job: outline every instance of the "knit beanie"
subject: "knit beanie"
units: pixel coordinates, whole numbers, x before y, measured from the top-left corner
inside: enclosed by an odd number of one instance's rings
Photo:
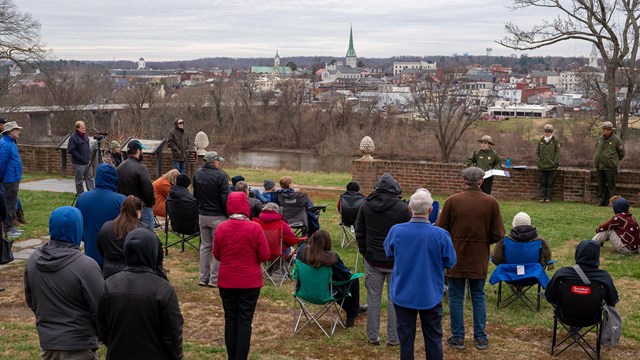
[[[245,179],[244,177],[240,175],[237,175],[231,178],[232,184],[235,188],[236,183],[240,181],[245,181]]]
[[[531,225],[531,220],[530,216],[526,213],[522,212],[518,212],[514,217],[512,222],[512,226],[515,227],[525,225]]]
[[[269,190],[273,189],[275,186],[275,182],[273,180],[267,179],[265,181],[264,179],[263,185],[264,189],[268,191]]]
[[[629,205],[627,200],[621,197],[619,197],[614,201],[613,206],[614,213],[627,213],[629,210]]]
[[[181,174],[177,176],[176,181],[176,185],[179,186],[184,187],[186,188],[190,186],[191,182],[190,178],[186,175]]]

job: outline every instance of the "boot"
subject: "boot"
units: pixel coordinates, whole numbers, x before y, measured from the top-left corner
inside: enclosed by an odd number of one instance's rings
[[[27,224],[27,222],[24,216],[24,211],[21,209],[16,211],[16,217],[18,221],[19,222],[23,225]]]

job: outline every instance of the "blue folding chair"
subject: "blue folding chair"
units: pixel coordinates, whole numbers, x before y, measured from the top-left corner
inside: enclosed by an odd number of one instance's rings
[[[541,290],[546,287],[550,280],[545,271],[546,267],[554,263],[553,259],[543,266],[539,261],[542,248],[542,240],[537,240],[529,242],[517,242],[505,236],[503,240],[505,263],[499,265],[491,275],[489,281],[491,285],[499,283],[497,307],[502,308],[506,307],[515,301],[519,299],[532,311],[539,311],[540,307],[540,302]],[[537,285],[536,303],[527,295],[527,291]],[[502,285],[503,281],[511,291],[510,295],[504,298],[502,292]]]

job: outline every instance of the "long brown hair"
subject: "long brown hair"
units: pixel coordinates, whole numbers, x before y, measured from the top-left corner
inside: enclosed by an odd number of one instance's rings
[[[118,239],[124,239],[129,232],[139,226],[138,211],[142,211],[143,204],[141,200],[133,195],[129,195],[123,203],[119,215],[114,220],[112,224],[114,233]]]
[[[335,253],[331,251],[331,238],[329,233],[325,230],[318,230],[310,237],[306,252],[306,259],[308,264],[314,267],[318,267],[328,265],[332,265],[338,261]]]

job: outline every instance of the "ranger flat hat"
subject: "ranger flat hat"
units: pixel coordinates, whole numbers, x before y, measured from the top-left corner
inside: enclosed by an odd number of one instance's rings
[[[492,137],[488,135],[485,135],[480,139],[477,141],[481,143],[486,142],[490,144],[490,145],[494,145],[496,144],[492,141]]]
[[[608,121],[604,121],[606,122],[603,122],[601,127],[604,129],[615,129],[612,122]]]
[[[544,130],[547,131],[553,131],[554,129],[553,130],[553,125],[551,124],[547,124],[544,126]]]

